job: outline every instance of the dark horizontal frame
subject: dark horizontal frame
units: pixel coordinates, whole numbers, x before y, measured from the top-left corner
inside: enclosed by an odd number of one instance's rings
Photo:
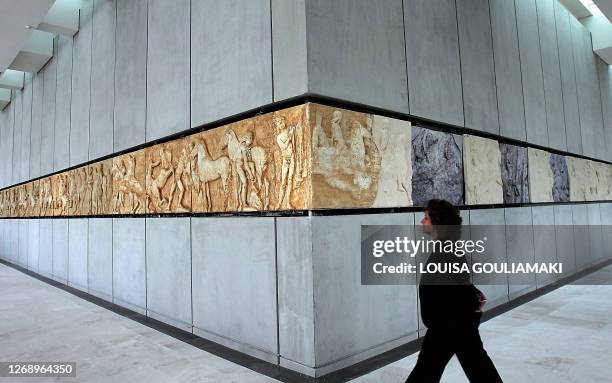
[[[420,350],[423,338],[421,337],[383,353],[339,370],[316,378],[311,377],[240,352],[172,326],[72,287],[0,258],[0,263],[12,268],[41,281],[58,288],[115,313],[144,325],[192,346],[247,368],[258,373],[286,383],[337,383],[349,381],[404,358]],[[485,322],[548,293],[612,264],[612,258],[578,272],[520,296],[484,312],[480,322]]]

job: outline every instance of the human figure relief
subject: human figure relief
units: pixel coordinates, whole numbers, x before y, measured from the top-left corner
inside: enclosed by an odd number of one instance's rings
[[[174,175],[174,171],[171,164],[171,152],[163,148],[159,148],[159,161],[152,162],[148,165],[147,174],[147,186],[147,194],[149,198],[149,209],[154,202],[155,206],[150,210],[163,210],[162,204],[166,201],[169,210],[173,197],[172,190],[167,200],[163,195],[163,190],[170,176]],[[158,176],[154,178],[153,173],[154,169],[160,165],[160,170]]]
[[[227,147],[227,152],[232,165],[232,175],[236,174],[238,178],[234,178],[234,193],[237,204],[237,210],[242,210],[247,206],[247,202],[246,198],[247,194],[247,176],[245,172],[245,151],[243,146],[238,139],[235,132],[229,128],[224,137],[224,141],[222,147],[223,148]]]
[[[280,150],[281,161],[280,184],[278,194],[278,199],[276,209],[280,209],[284,200],[286,209],[291,209],[291,193],[293,186],[293,174],[295,169],[294,146],[294,136],[295,126],[286,127],[286,123],[284,118],[275,116],[274,121],[277,134],[276,135],[276,142]]]
[[[125,177],[126,189],[127,189],[130,206],[130,210],[132,214],[135,214],[141,207],[143,203],[141,200],[145,201],[146,195],[146,191],[142,184],[137,180],[135,174],[136,160],[134,154],[128,154],[126,158],[124,158]]]
[[[194,171],[192,171],[192,179],[194,183],[194,187],[200,199],[205,201],[205,205],[204,209],[208,211],[212,210],[212,202],[210,194],[210,188],[209,183],[220,178],[223,189],[223,210],[225,210],[228,197],[228,187],[227,182],[231,172],[231,164],[230,159],[226,156],[222,156],[216,159],[212,159],[208,153],[204,141],[196,143],[192,142],[190,145],[190,156],[195,162]]]
[[[356,120],[352,122],[352,135],[350,143],[351,163],[356,168],[361,171],[365,168],[366,152],[365,139],[371,139],[371,135],[369,131],[358,121]]]
[[[342,111],[335,110],[332,115],[331,127],[331,146],[335,147],[338,151],[342,151],[346,148],[346,144],[344,140],[341,127],[342,115]]]
[[[92,212],[95,214],[99,214],[103,213],[103,201],[102,197],[103,193],[102,186],[102,164],[96,164],[91,170],[92,174],[90,180],[91,180],[92,202],[91,200],[92,208]]]
[[[189,175],[189,163],[190,165],[189,154],[187,148],[183,146],[179,159],[177,160],[176,169],[174,175],[175,183],[172,187],[170,194],[172,196],[174,192],[175,188],[178,188],[177,205],[177,211],[181,212],[185,212],[189,211],[189,207],[185,206],[184,202],[185,188],[183,181],[183,175]]]

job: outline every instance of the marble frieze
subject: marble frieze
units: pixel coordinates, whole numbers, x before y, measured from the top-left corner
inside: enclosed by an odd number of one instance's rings
[[[552,194],[554,202],[568,202],[570,197],[569,184],[569,177],[566,157],[562,155],[551,153],[550,156],[550,165],[553,175],[553,185]]]
[[[464,149],[463,153],[465,178],[466,204],[470,205],[483,204],[499,204],[503,203],[503,191],[501,173],[501,154],[499,145],[497,141],[491,139],[470,135],[464,135]]]
[[[550,161],[550,153],[542,150],[532,148],[528,148],[528,161],[530,196],[531,202],[553,202],[553,193],[554,177]]]
[[[501,173],[503,192],[503,202],[508,204],[513,203],[529,203],[528,163],[527,156],[527,148],[514,145],[500,143],[501,161]]]

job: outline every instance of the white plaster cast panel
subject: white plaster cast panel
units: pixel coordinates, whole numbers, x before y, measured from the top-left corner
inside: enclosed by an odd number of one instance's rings
[[[579,158],[571,157],[567,157],[569,177],[570,187],[570,201],[586,201],[589,193],[588,178],[589,168],[586,160]]]
[[[372,137],[374,142],[378,148],[381,159],[381,169],[378,182],[377,194],[372,206],[373,207],[412,206],[412,187],[411,183],[412,175],[411,152],[411,122],[375,115],[373,116]]]
[[[553,202],[553,193],[554,177],[550,163],[550,153],[542,150],[532,148],[528,148],[528,159],[529,189],[530,199],[531,202]]]
[[[501,153],[499,147],[499,143],[495,140],[469,135],[464,135],[464,149],[463,153],[465,178],[466,204],[470,205],[481,204],[499,204],[503,203],[503,195],[501,175]]]

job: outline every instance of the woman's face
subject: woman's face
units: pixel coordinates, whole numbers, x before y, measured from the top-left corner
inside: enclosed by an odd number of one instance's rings
[[[423,232],[428,235],[433,236],[434,232],[433,223],[432,225],[431,219],[427,211],[426,210],[423,218],[420,223],[421,223]]]

